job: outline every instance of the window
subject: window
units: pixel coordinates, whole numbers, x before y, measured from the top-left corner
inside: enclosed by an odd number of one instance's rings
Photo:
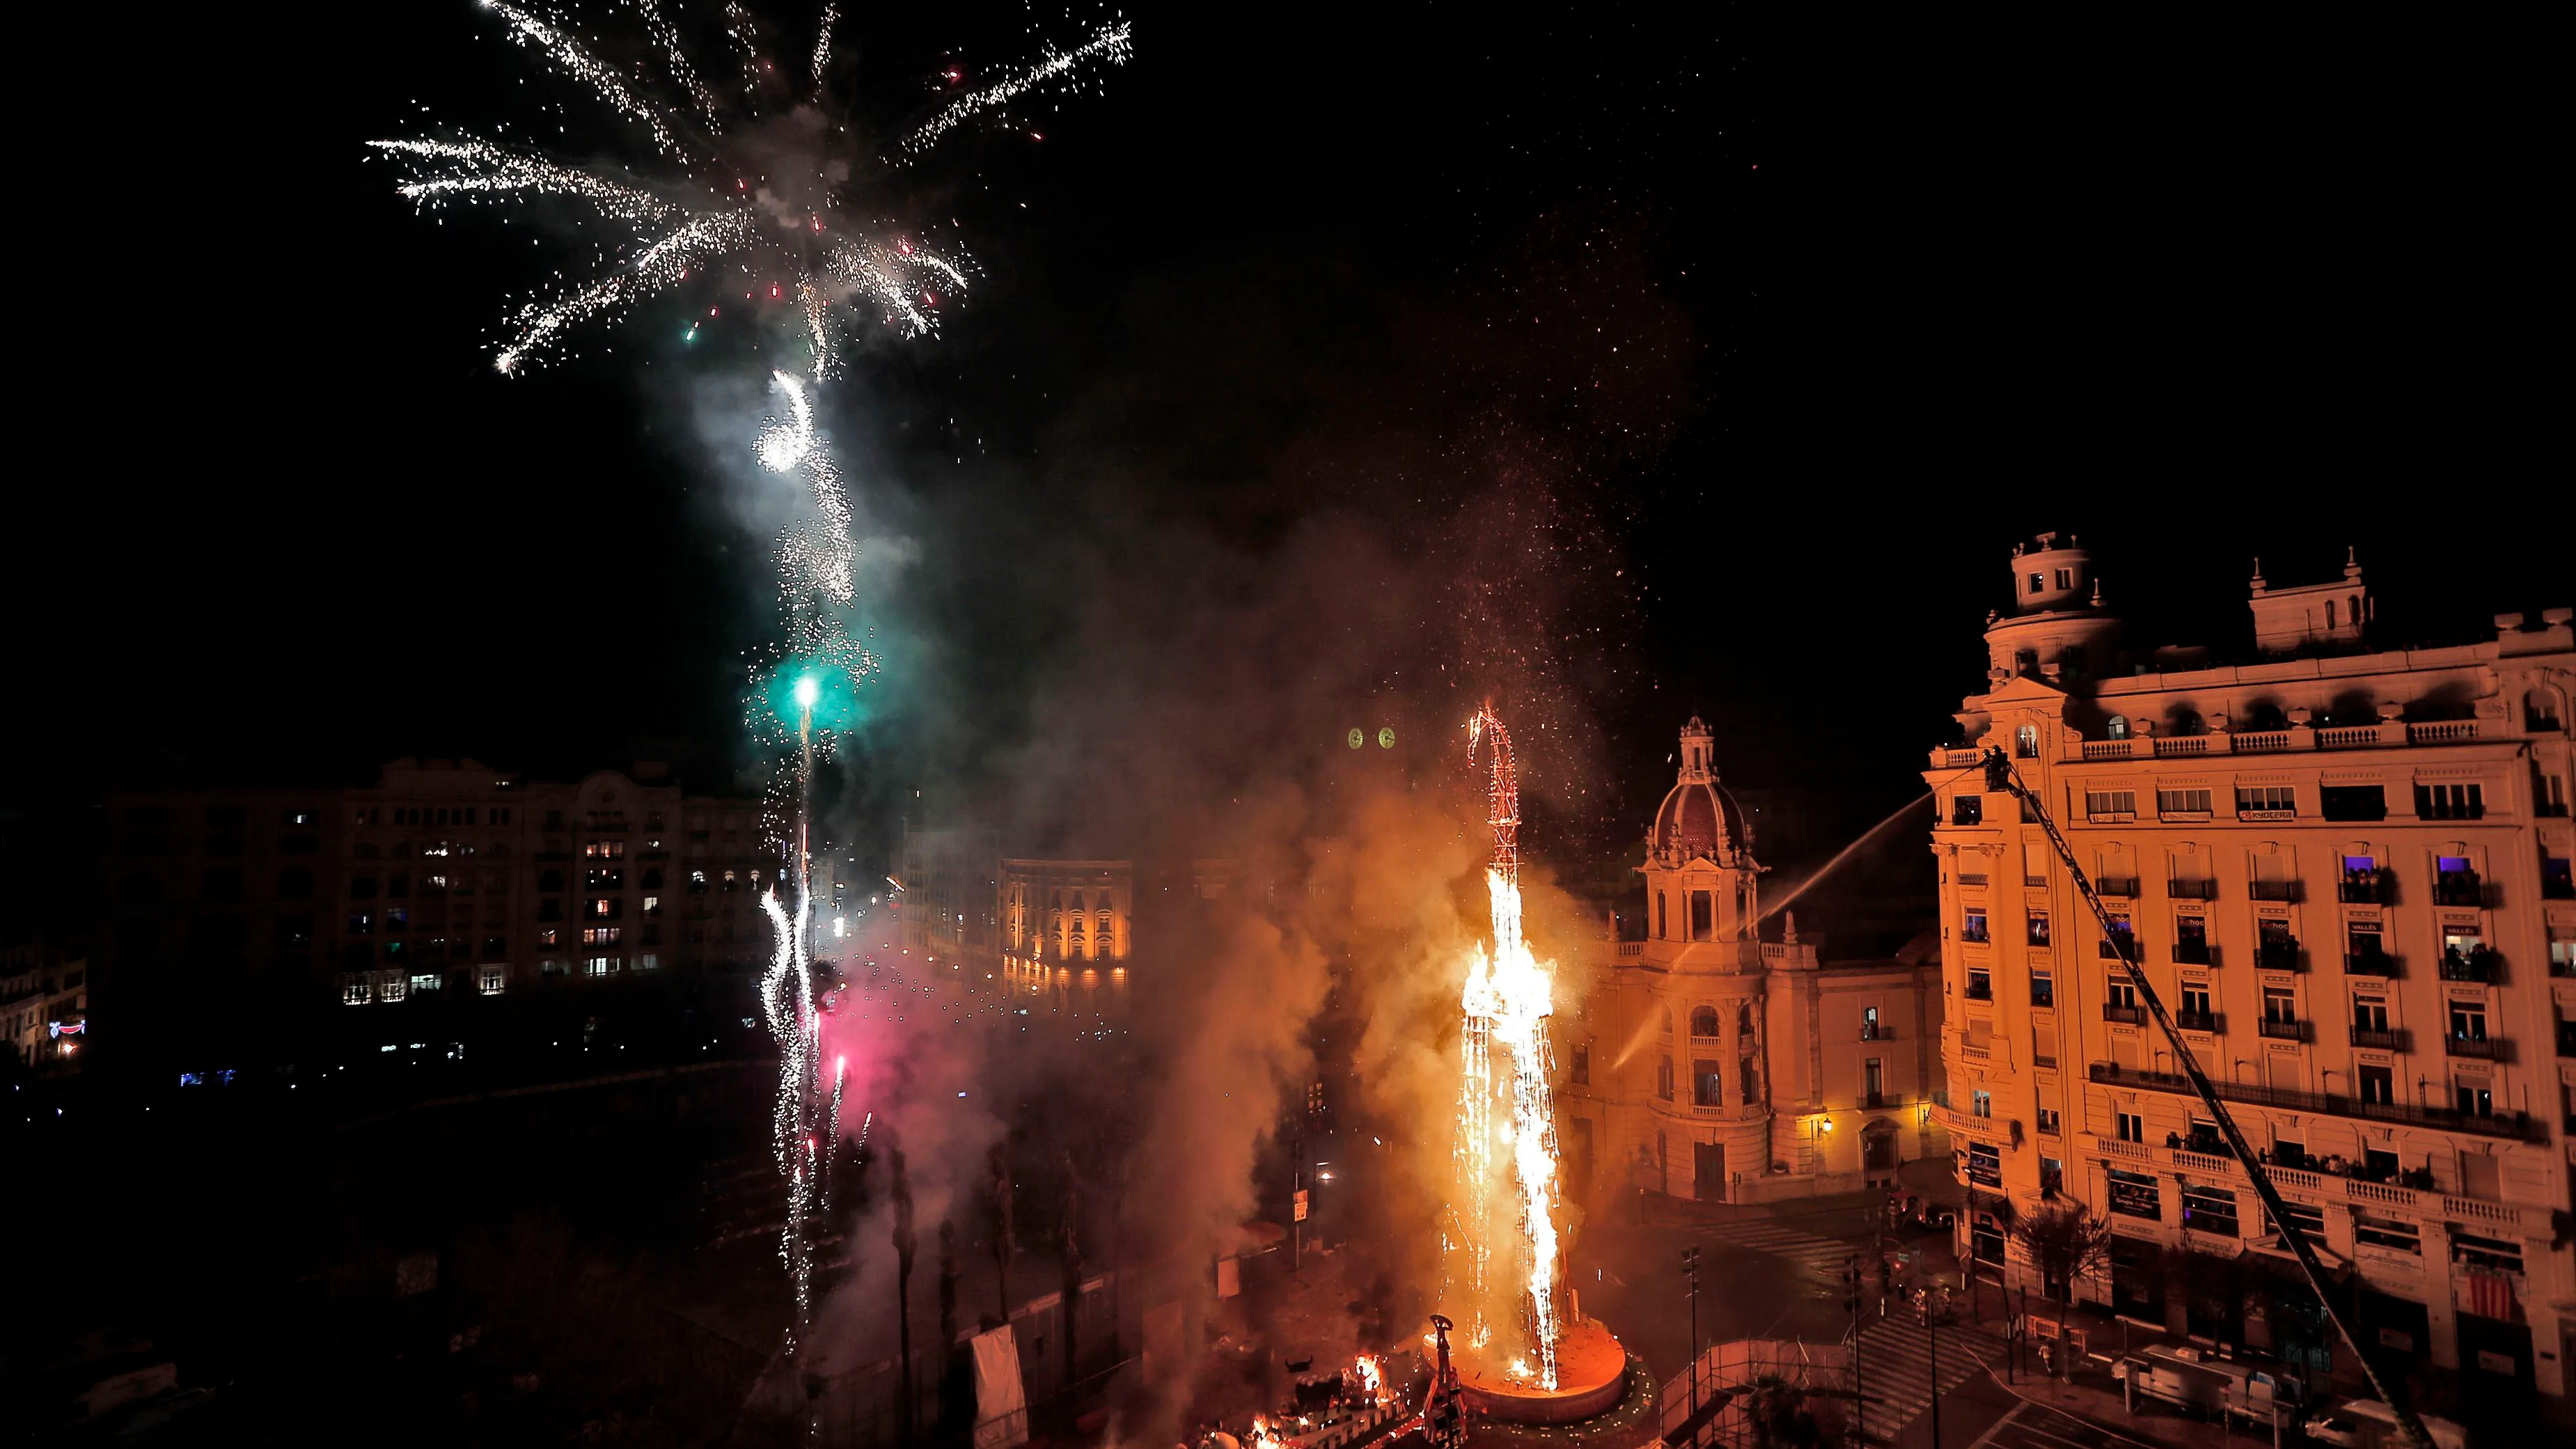
[[[2354,1002],[2354,1025],[2356,1030],[2384,1035],[2389,1029],[2389,1019],[2385,999],[2378,997],[2355,997]],[[2267,987],[2266,996],[2268,1002],[2272,989]]]
[[[2158,1179],[2153,1176],[2117,1169],[2108,1169],[2109,1209],[2113,1213],[2156,1220],[2161,1217]]]
[[[2348,953],[2356,964],[2363,965],[2385,960],[2384,939],[2380,922],[2373,921],[2353,921],[2347,923],[2347,939]]]
[[[2112,740],[2124,740],[2130,738],[2129,722],[2124,716],[2113,715],[2106,721],[2105,738]]]
[[[1693,1009],[1689,1015],[1690,1036],[1700,1038],[1716,1038],[1720,1035],[1719,1016],[1714,1006],[1703,1005]]]
[[[1713,894],[1707,891],[1695,891],[1690,893],[1691,941],[1705,941],[1713,939]]]
[[[2193,1185],[2183,1187],[2180,1193],[2183,1223],[2187,1229],[2212,1235],[2235,1237],[2239,1232],[2236,1198],[2232,1191],[2217,1187]]]
[[[1669,1054],[1659,1057],[1657,1080],[1657,1095],[1660,1100],[1669,1101],[1673,1100],[1675,1079],[1674,1060]]]
[[[2458,1112],[2465,1117],[2487,1119],[2493,1116],[2493,1097],[2491,1085],[2483,1080],[2465,1079],[2455,1083],[2455,1099]]]
[[[588,899],[585,915],[593,919],[608,920],[622,918],[623,899],[619,897],[599,897]]]
[[[2236,807],[2239,815],[2272,816],[2290,816],[2296,814],[2295,787],[2284,785],[2240,786],[2236,789]]]
[[[2262,992],[2264,1021],[2277,1024],[2291,1024],[2299,1020],[2294,990],[2290,987],[2266,985]]]
[[[2181,992],[2182,1011],[2185,1016],[2207,1019],[2211,1014],[2211,999],[2207,982],[2187,982],[2182,985]]]
[[[2137,960],[2135,936],[2130,918],[2124,913],[2108,913],[2110,932],[2098,945],[2100,957],[2116,959]]]
[[[603,976],[615,973],[621,964],[621,958],[614,956],[593,956],[586,959],[585,966],[586,974],[592,976]]]
[[[1965,996],[1967,1000],[1990,1001],[1993,997],[1990,971],[1986,968],[1972,966],[1967,973]]]
[[[1864,1106],[1875,1107],[1882,1105],[1884,1085],[1883,1058],[1869,1058],[1865,1060]]]
[[[2175,918],[2176,937],[2173,949],[2173,959],[2178,962],[2205,965],[2210,964],[2211,957],[2206,918],[2199,915],[2182,915]]]
[[[2284,1226],[2316,1246],[2326,1246],[2325,1209],[2292,1202],[2284,1201],[2281,1221],[2270,1225],[2269,1231],[2277,1234]]]
[[[372,912],[359,911],[350,913],[347,920],[346,933],[352,935],[372,934],[374,927],[374,917]]]
[[[648,918],[657,917],[660,913],[660,901],[658,896],[648,895],[643,898],[642,905],[642,914]]]
[[[374,899],[378,892],[378,880],[372,876],[358,876],[350,878],[348,891],[349,897],[354,900]]]
[[[2045,587],[2043,574],[2034,571],[2028,577],[2028,592],[2033,595],[2043,592]]]
[[[607,861],[622,860],[626,853],[626,842],[619,840],[596,840],[585,843],[584,854],[586,859]]]
[[[1745,1045],[1750,1045],[1754,1030],[1750,1003],[1739,1003],[1737,1015],[1737,1029],[1739,1037]]]
[[[2047,912],[2034,910],[2028,914],[2027,923],[2028,943],[2035,946],[2042,946],[2050,944],[2050,918]]]
[[[1968,1151],[1968,1176],[1971,1182],[1990,1187],[2000,1187],[2000,1163],[1999,1150],[1994,1144],[1983,1142],[1971,1142]]]
[[[2449,1003],[2449,1031],[2454,1040],[2483,1041],[2487,1039],[2487,1016],[2483,1001],[2454,1000]]]
[[[622,930],[619,926],[585,928],[582,933],[582,943],[587,946],[610,945],[617,944]]]
[[[1722,1107],[1722,1075],[1720,1062],[1697,1059],[1694,1063],[1694,1105],[1701,1107]]]
[[[1991,1119],[1993,1115],[1992,1097],[1990,1091],[1980,1089],[1973,1091],[1972,1102],[1972,1112],[1975,1117]]]
[[[2036,725],[2024,724],[2017,728],[2015,734],[2015,756],[2021,759],[2036,759],[2038,755],[2038,731]]]
[[[2383,786],[2329,786],[2319,787],[2320,813],[2324,819],[2339,821],[2372,821],[2384,819],[2386,815],[2385,792]]]
[[[1986,913],[1981,910],[1964,912],[1961,934],[1962,941],[1982,944],[1990,941]]]
[[[1746,1105],[1759,1105],[1761,1098],[1757,1062],[1751,1055],[1739,1058],[1739,1072],[1740,1102]]]
[[[2127,790],[2087,790],[2086,797],[2088,815],[2095,818],[2133,818],[2136,810],[2135,792]]]
[[[2390,1066],[2364,1063],[2357,1066],[2355,1075],[2360,1088],[2360,1099],[2364,1104],[2393,1105],[2393,1075]]]
[[[1590,1081],[1590,1052],[1588,1044],[1577,1044],[1572,1049],[1569,1079],[1574,1085],[1588,1085]]]
[[[370,981],[361,977],[351,977],[344,984],[344,1003],[354,1005],[368,1004],[373,998],[373,987]]]
[[[1882,1039],[1882,1031],[1879,1006],[1874,1005],[1864,1006],[1862,1012],[1861,1039],[1865,1041]]]
[[[2416,812],[2419,817],[2430,819],[2478,819],[2483,817],[2482,787],[2479,783],[2415,785]]]
[[[1982,824],[1982,796],[1978,794],[1961,794],[1953,798],[1952,824],[1962,826]]]
[[[636,959],[636,969],[643,971],[649,971],[659,969],[658,953],[644,953]]]
[[[607,867],[595,867],[585,871],[585,889],[593,891],[607,891],[622,890],[624,882],[623,868]]]
[[[2071,589],[2073,585],[2072,570],[2062,568],[2054,570],[2054,587],[2061,591]]]
[[[1670,939],[1669,920],[1669,895],[1658,891],[1655,902],[1656,910],[1656,921],[1655,934],[1658,939]]]
[[[2454,1228],[2449,1235],[2454,1260],[2469,1266],[2495,1272],[2520,1274],[2525,1271],[2523,1249],[2521,1243],[2465,1233]]]
[[[2139,1114],[2125,1111],[2116,1113],[2116,1132],[2119,1140],[2135,1143],[2144,1143],[2143,1117]]]
[[[2412,1223],[2356,1211],[2354,1219],[2354,1237],[2356,1242],[2391,1250],[2421,1255],[2420,1229]]]
[[[2031,1004],[2035,1007],[2053,1007],[2053,974],[2048,972],[2034,971],[2030,973]]]
[[[433,973],[415,973],[410,978],[410,988],[414,993],[444,990],[444,974],[432,972]]]
[[[2159,788],[2157,793],[2159,815],[2207,815],[2212,809],[2211,791],[2203,788],[2165,789]]]
[[[2135,984],[2123,977],[2105,983],[2106,1005],[2132,1012],[2139,1010],[2139,1002]]]
[[[480,994],[488,996],[503,994],[506,986],[508,969],[506,965],[493,964],[483,967],[480,976],[479,988]]]

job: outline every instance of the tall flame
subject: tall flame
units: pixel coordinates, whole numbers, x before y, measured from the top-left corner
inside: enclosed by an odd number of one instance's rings
[[[1557,1388],[1557,1350],[1563,1327],[1557,1303],[1558,1148],[1552,1094],[1552,1053],[1546,1024],[1553,1010],[1550,967],[1537,961],[1522,936],[1522,899],[1517,876],[1519,806],[1516,768],[1507,731],[1488,705],[1470,721],[1470,762],[1490,732],[1489,804],[1496,844],[1486,872],[1494,937],[1490,954],[1481,945],[1470,954],[1462,998],[1462,1082],[1458,1132],[1459,1202],[1453,1211],[1471,1346],[1490,1346],[1494,1327],[1486,1316],[1497,1216],[1494,1147],[1507,1147],[1513,1193],[1504,1199],[1512,1218],[1512,1257],[1523,1273],[1515,1307],[1530,1350],[1529,1373],[1543,1390]],[[1508,1120],[1496,1123],[1497,1057],[1508,1056]]]

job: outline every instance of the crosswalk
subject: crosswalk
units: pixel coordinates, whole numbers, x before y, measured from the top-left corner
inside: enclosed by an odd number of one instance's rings
[[[2006,1345],[1998,1335],[1974,1324],[1943,1324],[1938,1331],[1938,1385],[1933,1384],[1933,1348],[1924,1329],[1908,1311],[1872,1323],[1861,1336],[1860,1361],[1864,1432],[1868,1443],[1886,1443],[1928,1408],[1936,1391],[1944,1393],[1999,1359]]]
[[[1861,1252],[1851,1244],[1821,1237],[1765,1219],[1744,1219],[1736,1221],[1693,1226],[1692,1240],[1729,1245],[1764,1253],[1792,1263],[1816,1283],[1838,1286],[1847,1261]]]

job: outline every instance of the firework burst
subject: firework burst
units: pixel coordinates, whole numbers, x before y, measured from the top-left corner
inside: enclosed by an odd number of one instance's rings
[[[909,339],[935,331],[940,303],[966,290],[974,269],[963,253],[943,253],[860,212],[871,183],[924,155],[941,136],[1039,91],[1080,88],[1091,67],[1123,63],[1131,54],[1131,28],[1122,20],[1101,27],[1069,50],[1052,49],[941,104],[920,124],[896,132],[882,157],[858,141],[852,101],[831,89],[838,6],[823,6],[809,64],[780,66],[763,51],[763,27],[739,4],[726,4],[713,24],[741,63],[740,82],[718,91],[691,55],[688,20],[673,0],[631,0],[644,35],[630,48],[658,63],[628,66],[569,18],[542,15],[502,0],[480,5],[511,41],[594,96],[643,159],[570,162],[492,138],[463,133],[370,142],[403,171],[400,193],[422,208],[560,199],[578,202],[613,262],[595,276],[558,279],[512,311],[493,361],[507,375],[551,355],[584,324],[612,322],[639,304],[696,283],[713,306],[692,314],[702,321],[740,293],[756,310],[771,302],[789,312],[813,355],[813,376],[830,377],[851,331],[874,324]]]

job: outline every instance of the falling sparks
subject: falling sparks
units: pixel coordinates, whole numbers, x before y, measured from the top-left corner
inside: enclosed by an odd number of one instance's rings
[[[850,105],[827,93],[839,17],[837,2],[824,5],[810,66],[811,92],[790,97],[762,49],[761,26],[741,4],[725,5],[720,28],[743,62],[739,92],[722,96],[702,79],[672,0],[634,0],[658,73],[624,71],[579,37],[571,20],[538,15],[504,0],[482,0],[512,41],[586,88],[619,123],[641,132],[653,155],[642,171],[609,160],[559,161],[486,137],[461,134],[372,142],[371,148],[403,169],[400,193],[421,208],[570,198],[589,203],[608,266],[584,280],[558,280],[512,310],[493,362],[509,376],[559,348],[583,324],[608,321],[689,281],[713,287],[727,260],[754,276],[779,278],[770,295],[790,307],[818,380],[832,377],[849,332],[874,325],[911,339],[936,331],[938,299],[967,291],[973,264],[909,238],[879,239],[880,220],[859,212],[868,180],[925,153],[940,135],[1044,86],[1075,83],[1087,66],[1123,63],[1132,52],[1132,27],[1119,20],[1069,50],[1046,49],[1037,63],[952,100],[876,157],[851,138]]]
[[[1558,1387],[1557,1351],[1563,1328],[1558,1303],[1558,1160],[1547,1023],[1552,1013],[1551,969],[1536,960],[1522,935],[1522,901],[1517,872],[1518,783],[1509,734],[1488,705],[1470,723],[1470,760],[1490,734],[1489,805],[1495,843],[1486,873],[1493,927],[1492,952],[1479,944],[1470,955],[1461,1000],[1463,1019],[1458,1161],[1460,1201],[1452,1213],[1464,1281],[1452,1285],[1465,1295],[1470,1345],[1488,1347],[1496,1329],[1485,1309],[1497,1290],[1492,1278],[1499,1219],[1509,1215],[1513,1265],[1519,1267],[1522,1285],[1513,1292],[1529,1355],[1512,1359],[1509,1374],[1552,1392]],[[1497,1181],[1496,1148],[1505,1148],[1510,1191]],[[1497,1088],[1497,1056],[1508,1056],[1508,1088]],[[1496,1122],[1495,1099],[1508,1092],[1508,1119]]]

